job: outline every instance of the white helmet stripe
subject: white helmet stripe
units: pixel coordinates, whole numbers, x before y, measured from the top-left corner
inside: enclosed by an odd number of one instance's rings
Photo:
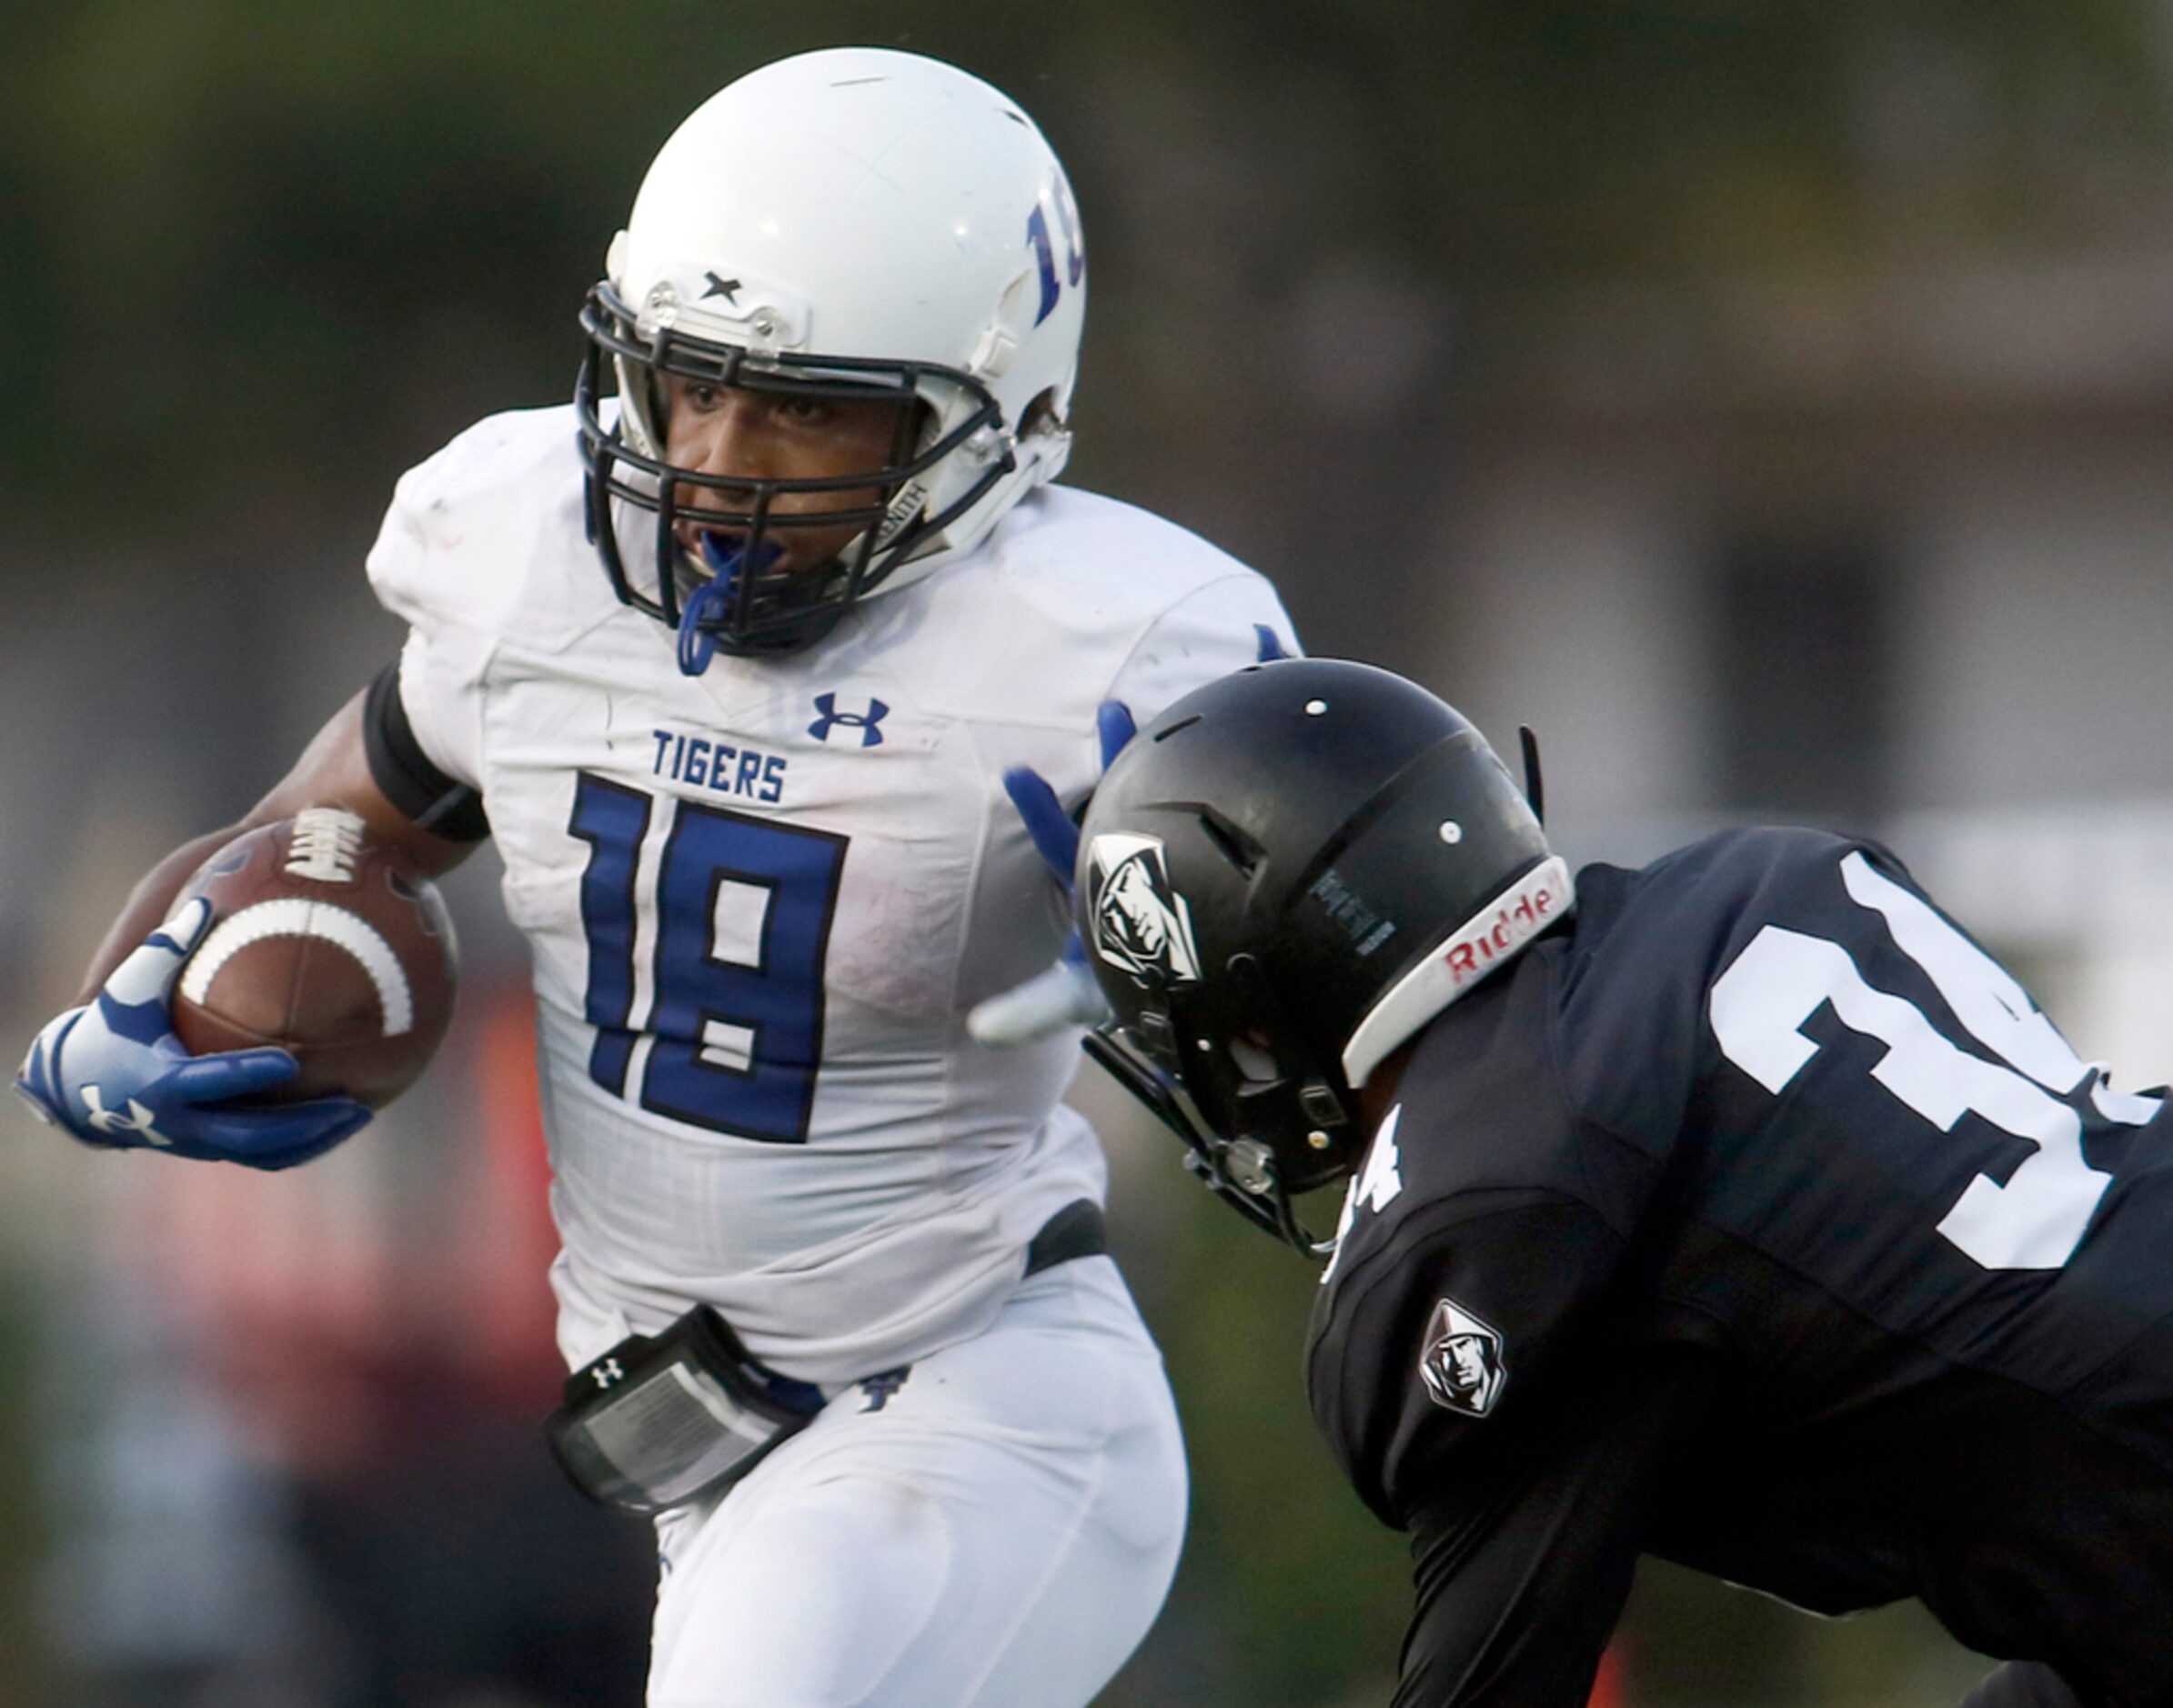
[[[1342,1054],[1345,1081],[1354,1090],[1363,1085],[1382,1061],[1429,1020],[1494,970],[1506,962],[1539,932],[1565,916],[1574,904],[1574,886],[1564,860],[1557,854],[1516,879],[1433,949],[1380,998],[1354,1030]]]

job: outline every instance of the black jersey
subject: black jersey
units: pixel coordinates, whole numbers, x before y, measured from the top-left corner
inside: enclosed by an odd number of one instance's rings
[[[2173,1129],[2158,1097],[2118,1092],[2067,1045],[2011,977],[1934,907],[1883,849],[1803,830],[1756,830],[1710,838],[1639,871],[1586,869],[1573,924],[1448,1010],[1422,1036],[1352,1193],[1313,1323],[1308,1380],[1315,1416],[1357,1490],[1385,1521],[1412,1529],[1420,1594],[1398,1703],[1581,1703],[1639,1554],[1653,1552],[1829,1613],[1918,1595],[1970,1646],[2050,1663],[2090,1700],[2173,1703]]]

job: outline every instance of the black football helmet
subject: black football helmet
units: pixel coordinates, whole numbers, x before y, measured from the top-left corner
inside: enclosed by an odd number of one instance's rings
[[[1114,1019],[1088,1037],[1087,1050],[1192,1148],[1189,1162],[1219,1194],[1263,1229],[1315,1255],[1328,1250],[1300,1223],[1292,1199],[1345,1175],[1360,1161],[1366,1138],[1354,1092],[1383,1060],[1455,998],[1570,912],[1574,898],[1566,868],[1552,852],[1535,811],[1474,726],[1433,694],[1382,668],[1341,660],[1292,659],[1252,667],[1175,701],[1118,756],[1094,794],[1083,822],[1074,894],[1079,931]]]

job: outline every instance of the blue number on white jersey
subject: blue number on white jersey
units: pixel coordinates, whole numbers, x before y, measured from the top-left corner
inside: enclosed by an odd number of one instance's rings
[[[581,884],[581,913],[589,951],[585,1017],[599,1030],[589,1069],[597,1084],[623,1098],[635,1076],[641,1107],[679,1120],[767,1142],[805,1143],[822,1041],[824,963],[848,839],[829,833],[785,827],[691,800],[676,802],[653,885],[639,886],[639,855],[656,802],[640,791],[582,773],[568,829],[591,849]],[[636,967],[636,944],[651,943],[652,989],[644,994]]]

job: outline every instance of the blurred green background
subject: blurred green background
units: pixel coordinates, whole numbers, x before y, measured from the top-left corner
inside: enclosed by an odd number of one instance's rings
[[[689,107],[754,64],[802,47],[864,41],[952,58],[1032,110],[1071,170],[1094,270],[1071,480],[1164,511],[1274,576],[1312,651],[1370,658],[1421,676],[1501,734],[1521,718],[1548,732],[1555,823],[1573,854],[1638,859],[1699,826],[1754,814],[1876,826],[2028,974],[2081,1044],[2163,1074],[2170,832],[2167,452],[2173,438],[2173,10],[2160,0],[1803,5],[1257,4],[644,5],[116,0],[11,11],[0,62],[0,1018],[19,1039],[60,1003],[131,879],[170,843],[237,813],[399,641],[358,573],[394,477],[479,414],[567,397],[579,351],[573,316],[650,155]],[[482,870],[457,882],[471,985],[453,1050],[373,1141],[291,1180],[225,1181],[85,1156],[15,1114],[0,1115],[0,1703],[458,1706],[630,1699],[609,1661],[641,1641],[643,1539],[569,1511],[530,1428],[553,1396],[539,1191],[519,1117],[521,963]],[[1170,1611],[1106,1702],[1335,1708],[1386,1699],[1407,1597],[1400,1541],[1363,1517],[1310,1434],[1297,1363],[1312,1275],[1207,1201],[1089,1070],[1077,1093],[1110,1137],[1123,1260],[1170,1358],[1194,1456],[1194,1528]],[[1981,1667],[1906,1608],[1832,1627],[1677,1572],[1645,1572],[1616,1657],[1619,1702],[1640,1708],[1949,1703]]]

